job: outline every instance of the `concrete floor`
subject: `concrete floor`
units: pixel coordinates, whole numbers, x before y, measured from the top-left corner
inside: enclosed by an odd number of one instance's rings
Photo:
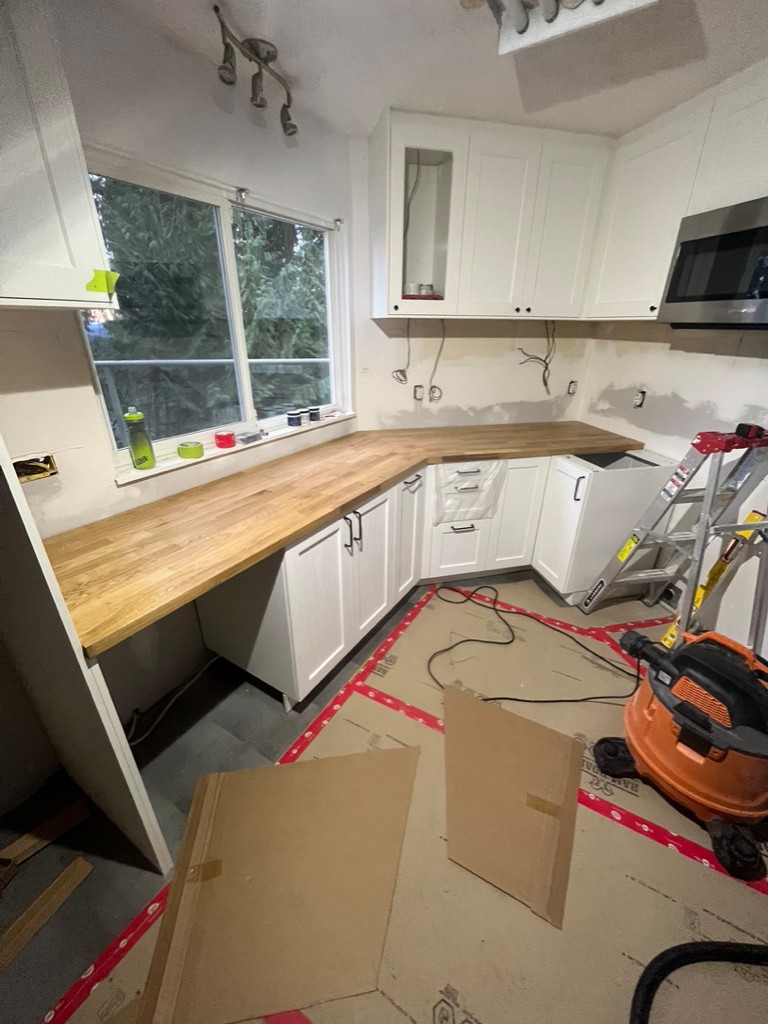
[[[0,931],[4,930],[55,878],[76,856],[84,856],[93,866],[92,872],[0,976],[0,1024],[37,1024],[80,975],[165,883],[101,812],[94,810],[90,818],[25,862],[0,899]],[[177,853],[197,778],[209,772],[254,768],[274,762],[372,653],[425,590],[419,587],[336,669],[299,709],[286,715],[279,696],[227,662],[219,659],[177,702],[150,737],[134,751],[154,807],[173,856]],[[0,848],[78,793],[67,777],[58,776],[0,825]],[[137,736],[154,720],[149,711],[138,724]]]

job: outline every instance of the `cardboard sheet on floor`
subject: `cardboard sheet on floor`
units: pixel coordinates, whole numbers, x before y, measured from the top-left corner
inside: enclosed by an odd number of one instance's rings
[[[482,701],[467,692],[450,686],[445,692],[445,760],[448,857],[455,862],[526,904],[531,910],[558,927],[562,927],[574,833],[583,744],[573,738]]]
[[[139,1015],[140,1024],[228,1024],[375,989],[390,910],[418,755],[416,747],[401,748],[203,777],[198,785]]]

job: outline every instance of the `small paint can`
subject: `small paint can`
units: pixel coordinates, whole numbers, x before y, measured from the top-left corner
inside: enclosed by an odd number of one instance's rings
[[[288,426],[300,426],[302,423],[302,412],[299,410],[295,410],[287,412],[287,420]]]
[[[310,407],[308,411],[309,417],[310,422],[320,422],[320,407]]]
[[[235,448],[236,442],[234,431],[228,430],[223,430],[215,432],[215,446],[221,449]]]

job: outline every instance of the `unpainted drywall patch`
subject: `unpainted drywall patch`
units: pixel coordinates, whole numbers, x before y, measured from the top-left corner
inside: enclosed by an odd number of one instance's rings
[[[572,396],[560,395],[551,398],[526,401],[522,400],[479,407],[420,405],[382,418],[381,427],[385,429],[400,429],[416,427],[432,427],[463,426],[546,421],[565,419],[567,410],[573,401]]]

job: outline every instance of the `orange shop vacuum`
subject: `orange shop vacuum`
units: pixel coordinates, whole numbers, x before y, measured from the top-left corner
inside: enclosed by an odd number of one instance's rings
[[[753,828],[768,820],[768,667],[751,650],[717,633],[682,634],[683,643],[670,652],[642,634],[630,630],[622,635],[620,645],[628,654],[648,664],[648,673],[624,709],[626,739],[608,736],[595,743],[594,758],[600,770],[616,778],[640,777],[655,786],[664,796],[696,818],[709,832],[715,856],[727,873],[750,882],[765,877],[766,869]]]

